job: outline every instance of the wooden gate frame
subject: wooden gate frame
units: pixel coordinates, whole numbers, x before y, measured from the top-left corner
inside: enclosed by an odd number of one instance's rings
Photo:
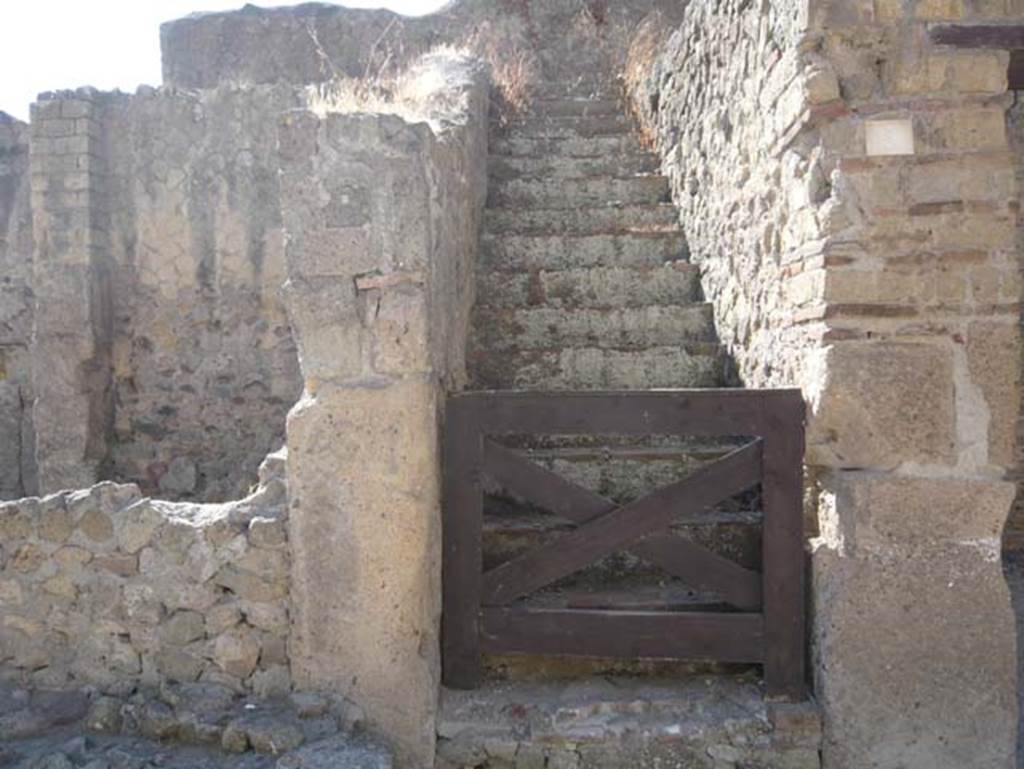
[[[805,408],[800,390],[741,390],[735,389],[614,392],[474,392],[455,395],[448,399],[444,443],[443,590],[442,653],[444,684],[456,688],[475,688],[481,682],[481,653],[561,654],[621,658],[682,658],[763,664],[768,697],[801,701],[805,696],[804,558],[802,496]],[[544,435],[621,435],[750,436],[754,442],[643,498],[621,506],[571,483],[487,438],[507,434]],[[695,585],[712,586],[741,612],[684,612],[510,608],[510,602],[583,567],[613,550],[627,549]],[[578,528],[482,574],[483,475],[523,490],[541,507],[579,523]],[[749,571],[663,530],[681,514],[696,517],[709,506],[761,482],[764,523],[762,573]]]

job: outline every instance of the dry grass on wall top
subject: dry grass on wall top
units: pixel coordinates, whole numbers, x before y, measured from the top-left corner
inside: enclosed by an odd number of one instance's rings
[[[659,12],[654,12],[642,20],[631,33],[630,38],[625,46],[621,70],[624,87],[627,94],[636,95],[644,92],[643,83],[653,75],[657,59],[670,33],[668,26]],[[654,147],[656,139],[656,127],[654,123],[658,105],[650,104],[641,109],[630,100],[630,108],[638,120],[642,140],[646,147]]]
[[[505,125],[517,115],[527,111],[530,100],[531,87],[538,77],[538,64],[536,54],[517,41],[508,39],[499,34],[488,24],[484,22],[470,37],[467,48],[489,65],[492,81],[492,113],[501,125]]]
[[[312,24],[307,25],[307,31],[325,67],[332,75],[329,80],[309,87],[307,93],[310,109],[317,113],[340,112],[374,112],[388,114],[415,114],[417,83],[406,66],[420,56],[444,53],[471,55],[487,63],[491,73],[494,117],[503,125],[528,108],[531,86],[537,77],[537,57],[530,48],[512,36],[486,22],[475,29],[463,45],[455,46],[444,44],[422,51],[412,51],[405,41],[402,21],[396,17],[370,47],[363,73],[360,77],[347,77],[333,62],[319,40]]]
[[[534,85],[543,77],[541,62],[562,50],[566,56],[592,51],[611,66],[611,74],[631,88],[650,75],[658,53],[674,24],[658,9],[639,20],[605,0],[580,0],[564,37],[538,25],[536,9],[529,0],[505,0],[503,16],[481,20],[462,37],[459,44],[428,47],[417,41],[407,20],[395,16],[369,47],[360,76],[347,77],[321,43],[311,20],[306,28],[324,72],[330,73],[330,80],[312,88],[314,108],[335,111],[407,112],[408,106],[403,78],[409,63],[421,56],[449,49],[472,55],[489,64],[492,82],[492,115],[499,126],[504,126],[529,109]],[[649,137],[651,127],[642,126]]]

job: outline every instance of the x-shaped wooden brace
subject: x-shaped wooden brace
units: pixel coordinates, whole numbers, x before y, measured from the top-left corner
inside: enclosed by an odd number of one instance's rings
[[[704,510],[722,500],[753,487],[761,480],[762,440],[752,442],[703,467],[686,478],[622,506],[577,485],[489,440],[484,441],[483,471],[507,489],[549,511],[580,524],[575,530],[484,573],[481,598],[483,606],[504,606],[582,568],[602,557],[628,545],[629,552],[657,565],[695,588],[715,590],[730,604],[745,610],[760,608],[762,601],[762,576],[664,530],[674,521],[689,516],[694,520]]]

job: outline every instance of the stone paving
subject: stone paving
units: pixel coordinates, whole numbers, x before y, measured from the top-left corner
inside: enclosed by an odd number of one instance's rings
[[[0,687],[0,767],[15,769],[298,769],[392,769],[391,754],[359,732],[362,716],[358,709],[343,699],[304,694],[262,703],[240,697],[227,688],[213,684],[164,685],[159,691],[135,691],[121,698],[76,692],[34,692],[7,684]]]
[[[624,769],[628,767],[658,767],[670,769],[819,769],[820,716],[813,702],[796,704],[766,703],[755,675],[690,677],[682,679],[605,678],[601,677],[569,681],[493,681],[474,691],[442,691],[437,769]]]

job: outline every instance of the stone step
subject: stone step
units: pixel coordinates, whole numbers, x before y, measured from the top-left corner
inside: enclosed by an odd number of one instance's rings
[[[538,82],[530,85],[529,94],[535,100],[579,99],[616,100],[622,98],[622,85],[616,80],[609,78],[602,78],[582,76],[566,80]]]
[[[502,309],[479,307],[475,313],[476,334],[482,348],[494,353],[523,350],[559,350],[583,347],[603,349],[640,349],[692,342],[714,343],[715,337],[712,307],[709,303],[629,308],[581,309],[569,310],[545,307]]]
[[[633,132],[634,124],[626,115],[621,114],[559,117],[546,117],[533,114],[521,117],[518,122],[511,123],[500,131],[498,137],[519,138],[572,138],[581,137],[590,138],[629,135]]]
[[[539,158],[491,155],[488,162],[490,181],[522,178],[571,178],[604,175],[618,177],[657,172],[660,168],[660,161],[654,153],[642,151],[631,153],[621,153],[613,156],[592,158],[584,157]]]
[[[658,267],[687,257],[686,239],[679,230],[669,231],[637,232],[624,234],[570,235],[551,235],[483,234],[480,243],[480,263],[487,268],[503,271],[562,270],[602,266],[627,267]]]
[[[513,206],[552,209],[577,208],[583,206],[598,206],[610,204],[650,204],[668,202],[670,198],[669,182],[666,177],[659,175],[638,175],[629,177],[618,178],[603,176],[561,179],[523,179],[503,181],[491,184],[488,195],[488,205],[492,207]]]
[[[583,136],[572,134],[561,136],[524,136],[517,134],[494,136],[491,141],[490,150],[491,154],[521,157],[550,158],[605,158],[611,155],[634,155],[644,150],[638,136],[633,133],[621,133],[612,135]]]
[[[679,305],[700,300],[699,269],[687,262],[681,261],[651,267],[601,267],[561,270],[539,270],[532,272],[494,272],[478,273],[477,303],[483,307],[508,308],[540,305],[556,308],[644,307],[658,305]]]
[[[473,389],[523,389],[554,390],[696,388],[719,387],[723,380],[723,357],[718,345],[701,343],[625,350],[590,347],[556,350],[523,350],[498,354],[478,347],[472,348],[469,360]]]
[[[729,767],[773,767],[777,769],[820,769],[821,715],[813,700],[798,704],[767,703],[757,673],[678,676],[668,669],[659,675],[652,664],[652,677],[563,677],[558,680],[489,681],[479,688],[465,691],[442,689],[438,722],[438,759],[454,767],[525,769],[529,767],[573,767],[579,769],[646,769],[677,767],[692,769],[725,769]]]
[[[623,115],[627,112],[620,98],[602,99],[585,97],[581,98],[571,98],[561,97],[538,99],[534,100],[523,118],[513,118],[512,126],[520,119],[529,119],[533,117],[580,117],[614,115]]]
[[[672,204],[637,204],[582,207],[575,209],[553,209],[504,207],[488,208],[485,213],[485,231],[491,233],[557,235],[620,234],[639,232],[679,232],[678,213]]]

